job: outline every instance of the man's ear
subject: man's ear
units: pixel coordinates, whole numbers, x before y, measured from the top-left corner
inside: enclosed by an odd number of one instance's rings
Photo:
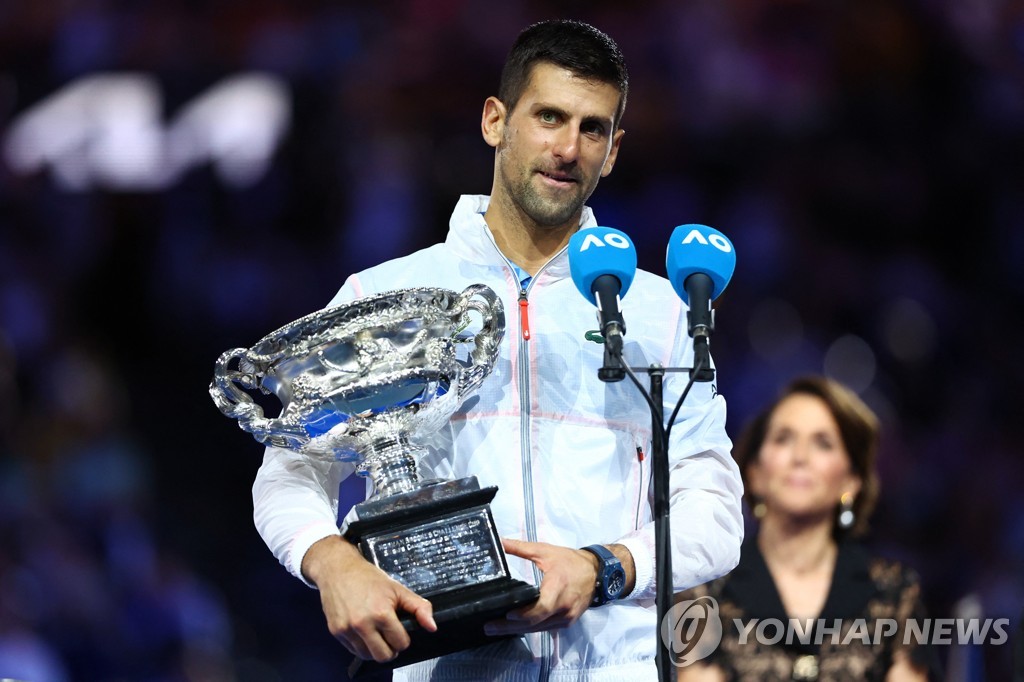
[[[614,133],[609,154],[602,168],[601,177],[605,177],[610,174],[614,166],[622,139],[625,132],[624,129],[619,128]]]
[[[497,148],[502,141],[506,115],[507,113],[505,106],[497,97],[491,96],[485,101],[482,114],[481,127],[484,140],[491,146]]]

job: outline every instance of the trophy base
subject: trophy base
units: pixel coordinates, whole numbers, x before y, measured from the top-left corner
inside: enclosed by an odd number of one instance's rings
[[[434,632],[425,631],[410,615],[403,615],[400,620],[410,635],[411,645],[392,661],[382,663],[356,658],[350,665],[347,672],[350,679],[372,680],[375,676],[387,674],[395,668],[504,640],[519,635],[487,636],[483,628],[487,622],[501,618],[512,609],[532,603],[540,594],[536,586],[511,578],[442,595],[432,599],[434,620],[439,628]]]
[[[367,559],[417,593],[431,601],[438,630],[432,633],[424,630],[410,614],[400,614],[400,620],[410,635],[411,644],[392,661],[381,663],[356,659],[348,670],[350,678],[367,678],[398,667],[498,641],[507,637],[485,635],[483,628],[487,622],[502,618],[508,611],[535,602],[539,595],[538,587],[510,577],[504,553],[491,516],[489,505],[498,487],[480,489],[475,476],[426,486],[409,492],[355,505],[356,518],[343,532],[347,539],[358,546]]]

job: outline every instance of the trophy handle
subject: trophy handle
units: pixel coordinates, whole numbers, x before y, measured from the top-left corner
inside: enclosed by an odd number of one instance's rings
[[[236,348],[223,352],[216,362],[214,376],[209,389],[210,395],[223,414],[237,419],[242,429],[253,434],[262,443],[270,433],[271,420],[264,417],[263,409],[246,393],[239,389],[238,385],[254,390],[260,389],[257,374],[243,371],[248,363],[245,358],[248,349]],[[229,365],[234,358],[239,358],[239,370],[229,370]]]
[[[499,346],[504,334],[505,323],[504,306],[495,292],[488,286],[480,284],[470,286],[463,290],[456,302],[453,314],[459,316],[470,310],[478,312],[482,318],[482,327],[474,338],[474,348],[470,354],[470,363],[464,370],[458,391],[460,400],[471,391],[476,389],[490,372],[498,355]]]

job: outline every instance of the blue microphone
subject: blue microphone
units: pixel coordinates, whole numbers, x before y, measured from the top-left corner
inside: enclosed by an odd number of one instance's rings
[[[621,309],[621,298],[625,296],[635,275],[637,264],[636,250],[630,238],[624,233],[613,228],[595,227],[580,230],[569,239],[568,256],[572,280],[582,295],[597,306],[600,330],[605,340],[605,365],[597,374],[602,381],[618,381],[625,377],[625,373],[621,365],[622,337],[627,332]]]
[[[695,368],[699,361],[704,361],[704,366],[695,378],[700,381],[708,381],[713,379],[714,374],[710,367],[708,340],[714,329],[714,321],[710,303],[721,294],[727,286],[735,270],[736,260],[735,249],[729,239],[719,231],[707,226],[698,224],[684,224],[674,229],[667,248],[666,267],[668,277],[675,291],[688,306],[688,333],[694,340]]]

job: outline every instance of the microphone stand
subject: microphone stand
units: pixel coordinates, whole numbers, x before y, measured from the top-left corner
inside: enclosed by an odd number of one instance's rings
[[[673,678],[673,667],[667,651],[668,647],[662,636],[665,620],[672,605],[674,594],[671,548],[669,464],[668,457],[668,437],[674,420],[694,381],[713,381],[715,371],[707,366],[707,356],[695,358],[694,368],[665,368],[657,364],[644,368],[631,368],[621,362],[622,371],[630,377],[648,401],[652,417],[652,482],[654,493],[656,606],[657,619],[656,636],[656,662],[659,682],[671,682]],[[665,372],[689,372],[690,379],[679,400],[666,428],[664,422],[663,397],[663,381]],[[650,393],[645,393],[633,370],[646,372],[650,379]],[[708,341],[704,338],[704,349]]]
[[[619,349],[620,356],[616,356],[609,343],[605,343],[604,350],[604,363],[602,367],[598,369],[598,378],[604,382],[615,382],[623,380],[627,376],[621,360],[621,346]]]
[[[660,682],[668,682],[672,680],[670,661],[667,656],[666,647],[660,636],[664,619],[670,609],[673,593],[670,518],[670,498],[668,452],[668,445],[664,430],[663,391],[664,369],[655,364],[649,368],[652,421],[652,467],[654,498],[657,627],[656,632],[656,662]]]
[[[656,605],[657,621],[655,636],[656,640],[656,660],[659,682],[671,682],[673,678],[672,662],[668,654],[668,644],[662,636],[665,620],[672,605],[674,590],[671,549],[670,512],[670,470],[668,456],[668,438],[675,418],[694,382],[714,381],[715,370],[710,367],[709,337],[713,330],[713,312],[708,323],[699,323],[691,334],[693,340],[694,362],[692,368],[664,368],[656,363],[646,368],[630,368],[622,357],[621,334],[605,343],[603,365],[598,371],[598,378],[605,382],[616,382],[628,375],[650,405],[652,422],[652,481],[654,496]],[[667,371],[689,371],[690,377],[665,427],[663,403],[663,378]],[[650,379],[650,393],[646,392],[636,376],[636,371],[646,371]]]

